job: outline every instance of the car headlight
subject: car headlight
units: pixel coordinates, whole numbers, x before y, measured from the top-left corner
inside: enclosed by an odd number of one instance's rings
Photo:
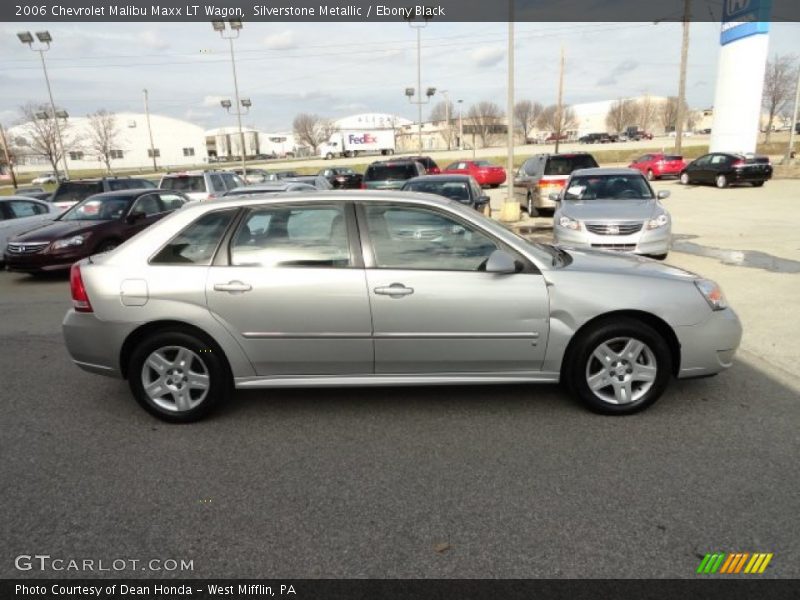
[[[52,245],[52,249],[56,250],[64,248],[83,245],[85,241],[88,236],[84,234],[85,235],[77,235],[70,238],[55,241]]]
[[[694,280],[694,282],[697,288],[709,304],[714,311],[722,310],[728,307],[727,302],[719,285],[713,281],[705,279]]]
[[[581,228],[580,222],[576,220],[566,216],[561,216],[558,222],[561,227],[568,229],[576,230],[580,230]]]
[[[647,225],[647,229],[656,229],[664,226],[669,223],[669,216],[665,213],[661,213],[655,218],[648,221]]]

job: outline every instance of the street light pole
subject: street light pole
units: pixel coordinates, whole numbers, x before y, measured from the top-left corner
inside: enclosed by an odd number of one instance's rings
[[[416,102],[412,101],[409,95],[409,101],[418,105],[418,149],[421,154],[423,149],[422,134],[422,106],[430,101],[432,95],[431,90],[435,93],[435,88],[428,88],[428,100],[423,102],[422,98],[421,75],[421,29],[427,26],[428,21],[428,17],[423,17],[423,22],[420,24],[415,24],[412,17],[408,21],[409,26],[416,30],[417,36],[417,98]]]
[[[29,31],[17,33],[17,35],[21,42],[29,46],[30,50],[39,52],[44,73],[52,114],[51,115],[55,125],[59,149],[63,161],[65,178],[69,179],[69,173],[66,154],[64,148],[61,131],[56,114],[56,109],[46,64],[44,53],[50,49],[50,45],[52,41],[52,37],[49,31],[36,32],[36,36],[39,42],[44,45],[36,48],[33,47],[33,37]]]
[[[148,93],[148,89],[143,89],[144,101],[144,105],[150,145],[153,163],[153,167],[154,171],[158,170],[157,166],[156,155],[154,144],[149,111]]]
[[[686,118],[685,103],[685,96],[688,52],[689,42],[689,23],[691,4],[691,0],[684,0],[684,7],[682,27],[682,40],[678,98],[678,104],[676,110],[676,124],[675,153],[679,155],[682,151],[682,142],[684,123]]]
[[[449,98],[449,90],[441,90],[441,94],[445,97],[445,126],[447,134],[446,139],[448,152],[451,148],[451,134],[450,121]]]
[[[514,130],[513,125],[515,80],[514,75],[515,64],[514,59],[514,0],[509,0],[508,45],[507,104],[507,184],[507,193],[501,216],[504,221],[511,222],[519,220],[520,214],[520,204],[515,200],[514,191]]]
[[[242,114],[241,109],[242,107],[240,99],[234,49],[234,39],[238,38],[243,25],[240,19],[231,18],[228,22],[232,33],[226,35],[226,25],[225,21],[219,20],[212,21],[213,28],[220,33],[221,37],[228,40],[230,45],[230,51],[232,70],[235,90],[236,115],[242,155],[241,162],[243,171],[242,176],[246,177],[246,147],[244,134],[241,120]]]
[[[463,100],[459,99],[457,102],[459,106],[459,141],[458,148],[461,152],[463,149],[463,125],[462,110]]]
[[[798,66],[798,75],[793,112],[792,113],[793,117],[791,123],[789,141],[786,154],[784,161],[784,164],[792,164],[793,160],[794,141],[800,115],[800,66]]]

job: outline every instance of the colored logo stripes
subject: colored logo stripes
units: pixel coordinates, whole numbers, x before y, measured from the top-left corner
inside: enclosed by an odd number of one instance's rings
[[[759,574],[764,572],[773,557],[773,553],[711,553],[705,555],[697,569],[696,573],[701,574],[713,574],[717,573],[724,574]]]

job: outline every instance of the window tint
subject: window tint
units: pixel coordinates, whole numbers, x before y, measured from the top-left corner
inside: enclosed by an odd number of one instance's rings
[[[368,230],[378,268],[472,271],[480,270],[489,256],[497,247],[493,241],[483,234],[448,217],[428,209],[379,205],[367,205],[366,210]]]
[[[301,207],[300,208],[274,207],[258,209],[251,212],[234,235],[231,252],[232,265],[240,266],[289,267],[347,267],[351,262],[343,207]]]
[[[217,211],[205,214],[182,231],[151,259],[151,264],[184,264],[209,265],[224,233],[237,210],[233,209],[224,211]]]
[[[188,193],[201,193],[206,191],[204,179],[202,175],[195,175],[191,176],[187,176],[167,177],[162,180],[160,188]]]
[[[102,221],[115,220],[121,218],[134,201],[135,196],[121,195],[98,194],[88,198],[75,205],[58,218],[62,221]]]
[[[212,189],[208,191],[223,192],[227,190],[224,181],[220,175],[216,174],[210,174],[209,178]]]
[[[695,163],[696,166],[704,166],[710,163],[712,156],[713,155],[704,155],[696,160]]]
[[[406,184],[404,189],[410,191],[434,194],[462,202],[469,202],[470,196],[467,181],[452,181],[436,179],[430,180],[414,181]]]
[[[725,163],[729,161],[729,157],[725,155],[714,155],[711,160],[711,164],[716,165],[720,165]]]
[[[165,211],[170,211],[175,210],[181,208],[185,204],[186,200],[184,197],[176,194],[165,193],[161,193],[160,198],[163,205]]]
[[[574,177],[570,180],[568,189],[564,192],[564,199],[569,200],[626,199],[638,200],[643,199],[651,199],[653,195],[645,179],[640,175],[605,175],[607,176],[582,176]]]
[[[163,211],[157,195],[155,194],[148,194],[139,198],[132,209],[131,213],[142,213],[148,216],[154,215]]]
[[[47,211],[45,207],[33,202],[21,201],[11,201],[7,203],[14,218],[19,218],[33,216],[40,214],[46,213]]]
[[[96,182],[65,182],[60,185],[54,194],[52,202],[78,202],[89,196],[103,191],[102,183],[98,181]]]
[[[586,168],[594,168],[598,166],[595,160],[589,155],[577,155],[573,156],[554,156],[549,158],[546,165],[544,175],[570,175],[574,170]]]
[[[391,165],[384,164],[374,165],[370,165],[367,170],[364,179],[367,180],[405,180],[419,175],[421,170],[416,163],[402,163]]]
[[[238,187],[244,183],[238,176],[231,173],[223,173],[221,176],[224,182],[224,189],[229,190]]]

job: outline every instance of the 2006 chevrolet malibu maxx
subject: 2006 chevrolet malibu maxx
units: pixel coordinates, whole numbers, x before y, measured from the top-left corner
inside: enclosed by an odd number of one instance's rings
[[[112,251],[77,262],[70,271],[73,306],[62,323],[66,344],[75,364],[88,371],[128,379],[134,396],[145,409],[167,421],[190,421],[202,417],[235,388],[564,382],[573,395],[595,411],[614,414],[634,413],[658,400],[672,376],[683,378],[711,375],[730,366],[741,336],[741,325],[715,283],[649,259],[530,243],[460,203],[426,194],[344,191],[305,193],[189,204]]]

